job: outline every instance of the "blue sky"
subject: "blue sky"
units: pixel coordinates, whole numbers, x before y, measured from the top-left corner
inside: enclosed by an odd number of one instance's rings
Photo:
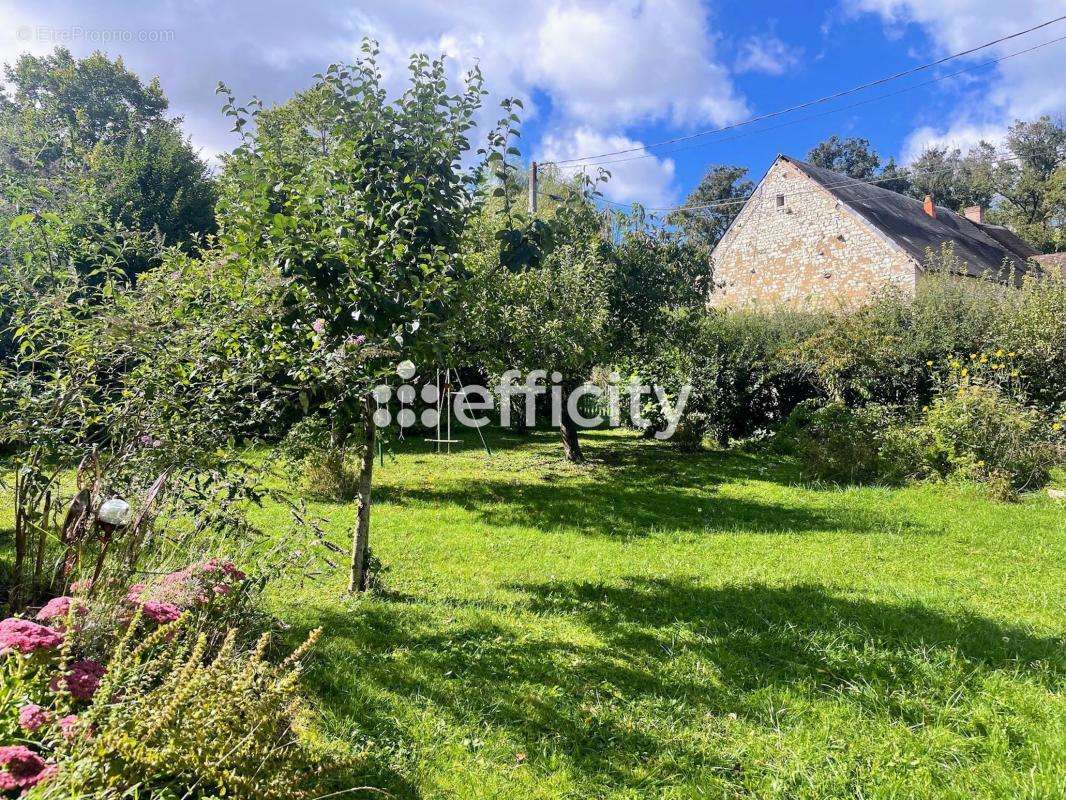
[[[352,59],[364,34],[380,40],[386,75],[400,87],[407,55],[413,50],[447,54],[455,75],[479,62],[493,93],[483,118],[487,125],[497,114],[491,104],[506,94],[522,97],[528,107],[522,150],[541,161],[631,148],[732,123],[902,70],[1066,13],[1061,0],[1008,3],[1001,0],[825,0],[821,2],[738,0],[473,0],[365,0],[348,4],[331,0],[127,3],[110,0],[0,1],[0,57],[8,62],[24,50],[43,54],[61,42],[80,56],[98,48],[119,56],[143,76],[158,75],[193,141],[210,157],[233,146],[213,88],[223,79],[241,96],[258,95],[268,102],[282,102],[332,61]],[[931,142],[967,147],[984,137],[996,141],[1013,119],[1066,113],[1066,41],[1003,63],[878,102],[804,121],[799,118],[907,85],[907,81],[770,123],[798,122],[758,134],[758,126],[694,141],[700,145],[669,153],[656,148],[636,153],[647,157],[610,165],[614,175],[606,194],[616,201],[666,207],[681,201],[711,164],[742,164],[758,177],[778,152],[801,156],[827,135],[866,136],[881,154],[906,161]],[[1064,22],[943,67],[940,74],[1066,35]],[[928,80],[929,72],[908,82]]]

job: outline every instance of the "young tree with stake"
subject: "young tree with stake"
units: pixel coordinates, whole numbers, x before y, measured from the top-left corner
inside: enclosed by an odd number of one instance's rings
[[[393,376],[399,360],[433,364],[438,336],[465,278],[459,246],[468,218],[477,209],[476,176],[461,165],[470,148],[468,137],[484,93],[480,72],[472,71],[457,94],[450,93],[443,60],[412,56],[407,90],[390,102],[376,63],[377,45],[366,40],[361,58],[352,66],[332,65],[312,88],[280,107],[266,111],[254,103],[242,109],[230,97],[225,107],[245,141],[227,160],[218,214],[222,246],[270,262],[284,275],[288,289],[287,315],[279,333],[278,356],[305,411],[314,408],[330,415],[335,446],[362,448],[357,486],[358,518],[352,537],[349,592],[367,589],[371,493],[375,443],[379,433],[374,417],[373,387]],[[250,116],[256,121],[254,133],[245,133]]]

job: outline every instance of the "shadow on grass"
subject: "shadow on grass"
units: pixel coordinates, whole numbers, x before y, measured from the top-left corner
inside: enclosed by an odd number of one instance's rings
[[[641,537],[664,531],[678,531],[691,535],[728,531],[759,533],[846,531],[862,534],[901,529],[899,514],[879,514],[866,509],[819,510],[717,495],[711,486],[704,490],[689,490],[655,482],[634,484],[604,475],[591,482],[565,482],[521,483],[488,479],[456,487],[382,488],[375,491],[375,502],[455,506],[477,516],[486,526],[523,526],[548,531],[575,531],[586,535],[631,538]],[[911,520],[903,527],[910,532],[923,534],[926,530]]]
[[[745,498],[722,497],[717,494],[719,485],[740,480],[763,480],[779,484],[792,484],[796,478],[791,465],[744,453],[713,451],[684,455],[658,442],[639,442],[594,432],[586,436],[595,443],[587,448],[590,465],[582,472],[551,471],[550,467],[518,468],[504,456],[499,456],[499,470],[486,469],[480,480],[418,486],[385,484],[375,487],[375,503],[452,505],[473,514],[489,526],[521,525],[546,530],[569,530],[598,536],[639,537],[659,531],[683,531],[693,534],[721,531],[775,533],[847,530],[862,533],[901,529],[899,514],[881,515],[867,508],[815,509]],[[925,529],[915,522],[904,520],[903,529],[924,534]],[[527,436],[532,441],[543,440],[548,432],[538,431]]]
[[[331,711],[380,743],[410,742],[409,715],[431,715],[444,725],[504,734],[529,756],[529,765],[563,763],[586,783],[615,788],[640,786],[651,758],[683,766],[689,779],[708,772],[729,777],[752,767],[679,731],[701,731],[731,716],[765,733],[779,723],[767,702],[786,693],[793,703],[828,702],[851,710],[847,715],[911,726],[944,725],[960,736],[986,737],[977,700],[968,693],[994,672],[1050,690],[1060,682],[1063,643],[975,616],[948,617],[916,605],[903,606],[839,597],[816,586],[780,588],[758,584],[709,588],[688,580],[633,577],[620,584],[576,583],[528,583],[511,587],[518,597],[516,606],[431,606],[409,598],[407,602],[374,601],[350,614],[335,608],[304,608],[308,626],[323,625],[328,637],[322,663],[308,675],[309,688],[327,702]],[[515,616],[577,624],[591,634],[568,639],[551,634],[556,625],[512,627]],[[416,797],[417,792],[400,774],[373,776],[398,797]]]

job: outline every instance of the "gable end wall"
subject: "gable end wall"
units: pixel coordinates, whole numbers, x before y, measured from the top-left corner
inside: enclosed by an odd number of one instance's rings
[[[891,284],[912,295],[917,283],[917,265],[908,255],[829,192],[788,162],[779,159],[773,164],[749,202],[712,254],[714,288],[709,298],[710,306],[790,305],[796,307],[850,307],[868,301],[875,292]],[[777,195],[785,195],[784,207],[776,207]]]

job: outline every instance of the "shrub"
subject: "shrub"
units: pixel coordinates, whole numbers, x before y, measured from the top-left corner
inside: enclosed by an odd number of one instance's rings
[[[310,495],[329,500],[346,501],[356,496],[358,483],[358,471],[348,454],[349,448],[337,445],[337,437],[330,423],[323,415],[308,415],[294,424],[282,443],[281,452],[297,471],[301,488]],[[358,437],[353,435],[351,444],[358,444]]]
[[[670,344],[647,363],[636,368],[640,377],[676,393],[682,384],[689,383],[692,387],[687,407],[689,414],[698,414],[705,422],[706,433],[712,434],[722,444],[775,428],[797,403],[814,395],[816,391],[804,370],[783,357],[820,324],[820,316],[782,310],[769,314],[736,311],[720,312],[683,312],[668,319]],[[654,426],[662,427],[662,412],[654,407],[648,416]]]
[[[1066,401],[1066,281],[1050,276],[1042,280],[1026,278],[1020,287],[1007,289],[990,281],[960,277],[950,248],[933,256],[930,269],[923,274],[914,297],[890,290],[880,293],[870,304],[850,312],[826,317],[822,326],[795,347],[790,356],[811,375],[821,395],[851,405],[879,403],[917,408],[930,402],[944,380],[950,378],[952,359],[965,359],[971,354],[1009,353],[1016,388],[1029,403],[1051,410]]]
[[[300,481],[303,488],[309,495],[323,499],[335,501],[349,501],[357,495],[358,481],[358,471],[344,452],[336,450],[327,450],[310,454],[300,462]]]
[[[75,596],[53,598],[38,611],[35,620],[14,617],[0,621],[0,788],[32,789],[34,797],[118,797],[131,792],[154,797],[300,797],[321,786],[329,762],[310,742],[309,716],[296,687],[301,663],[318,632],[279,665],[265,659],[270,634],[254,639],[255,618],[244,603],[256,583],[227,561],[212,558],[166,574],[152,582],[119,589],[112,580],[99,584],[90,598],[86,581],[74,586]]]
[[[56,744],[57,768],[51,779],[38,790],[38,797],[100,796],[107,791],[117,795],[137,789],[159,796],[187,797],[294,798],[310,796],[327,768],[309,747],[306,712],[296,689],[301,662],[318,635],[317,631],[283,663],[274,666],[264,656],[269,641],[266,636],[250,651],[239,650],[235,631],[231,631],[214,657],[208,657],[205,636],[191,637],[179,624],[162,627],[134,647],[130,638],[122,642],[108,665],[107,674],[91,706],[81,715],[73,735]]]
[[[1044,414],[1019,402],[994,384],[967,382],[965,376],[960,384],[945,387],[917,417],[908,421],[896,408],[875,405],[850,407],[838,402],[820,406],[813,402],[798,405],[775,437],[776,449],[796,455],[806,475],[832,481],[897,483],[911,478],[970,479],[984,484],[996,499],[1011,499],[1020,491],[1038,488],[1048,481],[1051,468],[1063,458],[1060,423],[1051,423]]]
[[[706,414],[698,412],[689,412],[684,414],[678,422],[673,435],[669,441],[684,452],[697,452],[702,449],[703,442],[711,429],[711,423]]]
[[[1038,488],[1046,483],[1061,452],[1051,436],[1052,426],[1041,413],[1023,405],[993,385],[963,383],[939,395],[925,412],[917,434],[925,443],[925,462],[930,472],[941,476],[973,479],[999,486],[998,494],[1005,495],[1011,490],[1024,490]]]
[[[814,402],[805,402],[796,407],[776,437],[777,449],[795,454],[807,475],[821,479],[853,483],[878,481],[897,482],[907,470],[902,465],[889,460],[889,455],[896,456],[895,449],[885,448],[898,425],[897,414],[889,408],[878,406],[851,408],[841,403],[831,403],[820,407]]]

